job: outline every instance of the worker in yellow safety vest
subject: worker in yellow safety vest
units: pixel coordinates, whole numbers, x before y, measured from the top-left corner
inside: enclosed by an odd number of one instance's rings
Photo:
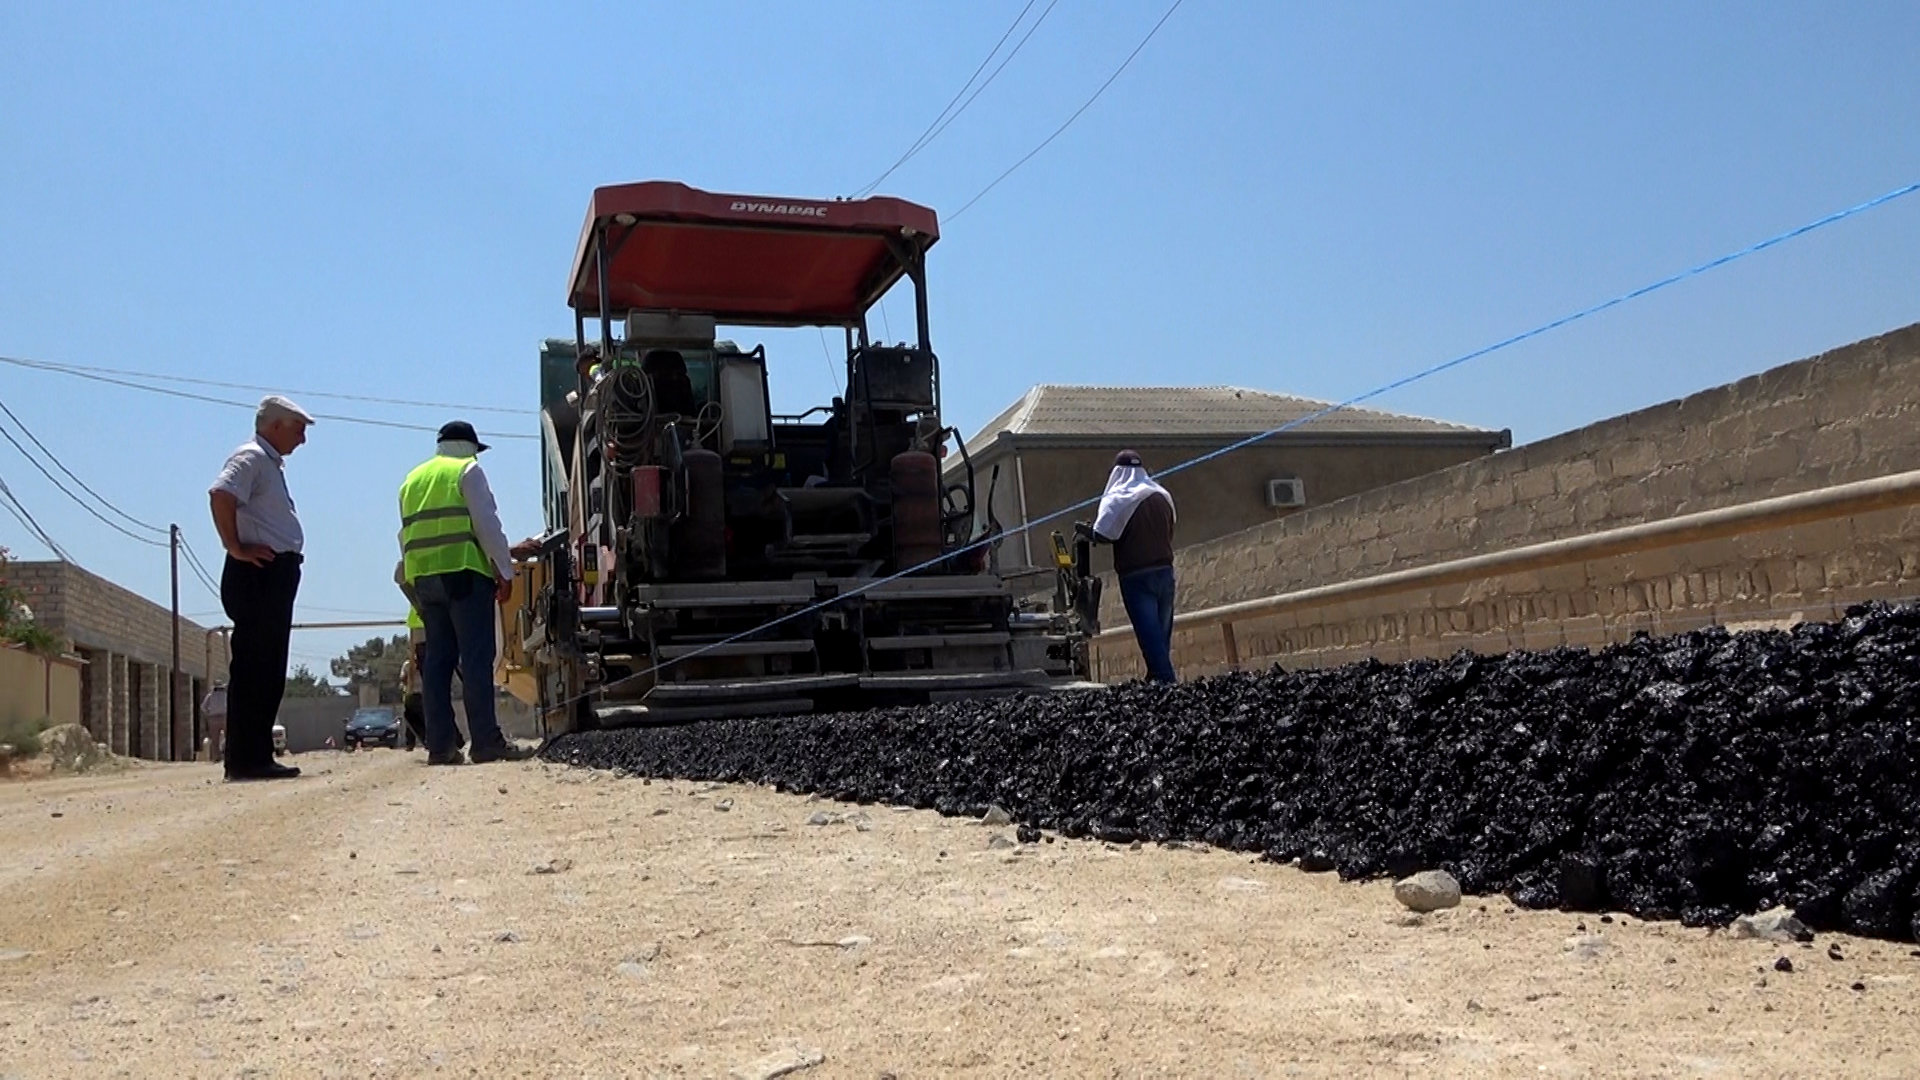
[[[473,763],[527,759],[534,751],[508,743],[496,719],[493,676],[498,618],[495,606],[510,597],[513,560],[490,487],[476,457],[487,448],[469,422],[453,421],[439,429],[435,456],[409,472],[399,491],[400,516],[401,578],[411,593],[426,641],[420,671],[429,765],[451,765],[463,762],[452,706],[452,677],[457,666],[461,677]]]

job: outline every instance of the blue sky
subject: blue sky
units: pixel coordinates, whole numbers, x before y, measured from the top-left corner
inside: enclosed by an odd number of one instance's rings
[[[1132,66],[1068,132],[944,230],[930,269],[948,419],[974,429],[1035,382],[1241,385],[1337,400],[1920,178],[1920,81],[1911,65],[1920,7],[1909,3],[1324,5],[1187,0]],[[591,188],[662,177],[726,192],[843,195],[873,179],[911,143],[989,51],[1025,3],[770,3],[172,5],[0,4],[0,355],[292,388],[531,410],[538,340],[571,331],[562,285]],[[1920,320],[1920,194],[1377,401],[1379,407],[1510,429],[1522,443]],[[249,433],[248,412],[0,366],[0,398],[79,476],[137,518],[180,523],[203,556],[219,556],[203,492],[227,451]],[[1059,0],[1016,58],[943,135],[881,188],[952,213],[1077,109],[1166,10],[1166,0]],[[398,480],[431,450],[431,434],[330,423],[318,424],[288,471],[310,537],[301,616],[314,621],[402,611],[391,582]],[[164,602],[166,556],[101,527],[0,443],[0,477],[80,564]],[[512,534],[538,528],[535,444],[503,441],[485,458]],[[833,393],[817,341],[770,339],[777,405],[813,405]],[[309,409],[437,426],[447,411],[306,398]],[[295,659],[320,665],[366,633],[297,634]],[[0,540],[25,559],[46,556],[11,517],[0,516]],[[469,412],[484,430],[533,432],[532,416]],[[212,614],[219,605],[187,578],[184,610]],[[238,400],[253,393],[179,387]]]

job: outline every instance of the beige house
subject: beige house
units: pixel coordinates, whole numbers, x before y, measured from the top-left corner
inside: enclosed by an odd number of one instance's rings
[[[1037,385],[966,442],[966,454],[949,454],[944,466],[949,484],[961,478],[970,462],[978,490],[977,524],[991,513],[1008,532],[1099,495],[1117,451],[1135,449],[1154,473],[1283,425],[1298,425],[1247,447],[1161,479],[1177,503],[1176,546],[1188,546],[1259,525],[1298,510],[1459,464],[1510,447],[1510,433],[1367,409],[1344,409],[1303,421],[1328,407],[1328,402],[1235,387],[1114,387]],[[1093,507],[1087,507],[1003,541],[998,556],[1003,573],[1050,566],[1050,534],[1057,530],[1070,539],[1074,520],[1093,520]],[[1051,578],[1034,575],[1033,591],[1052,590]],[[1109,567],[1104,550],[1095,560],[1102,572]]]
[[[208,734],[200,705],[214,682],[224,682],[228,671],[225,644],[214,631],[183,619],[178,623],[182,679],[170,689],[174,622],[168,609],[68,562],[9,562],[7,576],[20,589],[39,626],[69,641],[84,664],[74,681],[77,698],[52,717],[74,717],[115,754],[157,760],[191,760],[201,739]],[[62,674],[54,671],[50,690],[43,687],[42,702],[60,699]]]

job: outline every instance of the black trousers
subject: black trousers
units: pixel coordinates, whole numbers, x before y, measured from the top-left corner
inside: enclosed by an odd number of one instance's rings
[[[263,567],[227,558],[221,580],[221,602],[232,625],[227,724],[227,769],[254,769],[273,762],[272,728],[285,690],[293,609],[300,578],[301,555],[283,552]]]

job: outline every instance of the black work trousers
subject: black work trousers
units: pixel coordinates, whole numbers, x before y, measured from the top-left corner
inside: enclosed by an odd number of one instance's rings
[[[221,599],[232,628],[228,697],[226,765],[227,771],[257,769],[273,762],[272,728],[285,690],[293,609],[300,578],[301,555],[282,552],[263,567],[227,558],[221,580]]]

